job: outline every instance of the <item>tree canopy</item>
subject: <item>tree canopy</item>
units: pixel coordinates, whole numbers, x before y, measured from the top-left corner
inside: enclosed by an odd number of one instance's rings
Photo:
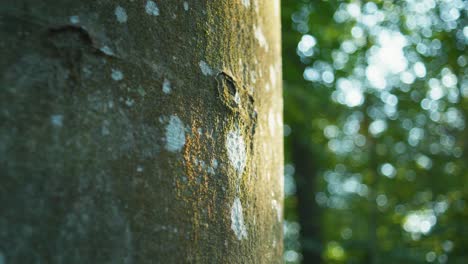
[[[466,204],[468,196],[468,134],[465,129],[468,112],[468,59],[465,50],[468,39],[467,15],[468,3],[461,0],[355,1],[284,0],[282,4],[283,14],[283,52],[286,156],[285,177],[285,263],[298,263],[314,254],[326,263],[468,263],[468,208]],[[306,160],[297,153],[299,145],[305,148]],[[306,227],[315,220],[315,227]]]

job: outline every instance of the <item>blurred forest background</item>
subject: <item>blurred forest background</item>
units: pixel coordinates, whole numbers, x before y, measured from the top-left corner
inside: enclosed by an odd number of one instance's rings
[[[354,1],[314,0],[282,0],[282,13],[286,159],[285,172],[285,249],[284,258],[286,263],[468,263],[468,134],[465,129],[468,113],[468,57],[465,50],[468,40],[467,14],[468,1],[460,0]]]

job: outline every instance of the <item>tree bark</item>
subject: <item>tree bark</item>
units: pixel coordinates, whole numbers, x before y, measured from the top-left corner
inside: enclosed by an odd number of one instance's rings
[[[283,169],[279,1],[262,0],[136,1],[7,0],[0,2],[0,113],[0,263],[282,263],[282,193]]]

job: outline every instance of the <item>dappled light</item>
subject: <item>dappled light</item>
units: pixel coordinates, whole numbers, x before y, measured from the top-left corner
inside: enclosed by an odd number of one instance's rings
[[[466,123],[468,111],[468,60],[465,49],[468,42],[467,3],[461,0],[357,1],[305,1],[283,1],[283,49],[286,141],[285,202],[285,262],[293,263],[468,263],[466,248],[468,242],[467,174],[468,142]],[[306,151],[298,152],[297,146],[305,146]]]

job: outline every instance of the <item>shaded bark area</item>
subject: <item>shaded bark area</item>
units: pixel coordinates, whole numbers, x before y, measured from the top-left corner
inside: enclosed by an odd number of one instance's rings
[[[282,259],[282,181],[283,172],[280,34],[278,1],[124,1],[18,0],[0,2],[0,129],[0,257],[8,263],[280,263]]]
[[[292,142],[292,160],[295,166],[296,192],[299,223],[301,228],[300,232],[300,236],[302,248],[302,259],[303,263],[322,263],[321,253],[322,251],[322,247],[320,235],[320,212],[315,200],[317,169],[314,158],[313,160],[314,154],[311,150],[306,141],[300,139],[300,137],[295,137]]]

